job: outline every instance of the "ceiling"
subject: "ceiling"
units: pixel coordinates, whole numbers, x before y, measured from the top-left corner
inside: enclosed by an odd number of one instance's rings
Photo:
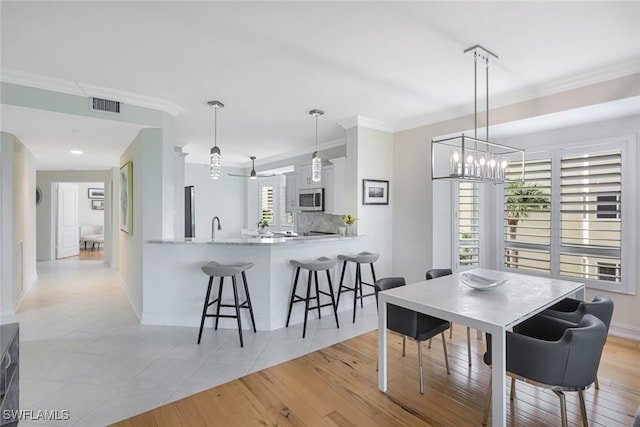
[[[175,108],[175,144],[185,147],[188,162],[206,163],[213,140],[213,111],[206,102],[217,99],[226,105],[218,113],[218,144],[227,165],[250,165],[249,156],[256,155],[257,163],[313,151],[315,140],[315,119],[307,113],[316,107],[327,112],[317,120],[319,146],[333,145],[345,136],[341,122],[360,116],[373,119],[388,129],[401,130],[473,112],[473,58],[462,51],[478,43],[500,56],[490,67],[490,96],[492,106],[503,105],[640,72],[640,2],[480,2],[276,2],[150,1],[128,2],[33,2],[1,1],[1,52],[2,80],[12,82],[21,74],[40,81],[40,88],[52,84],[81,88],[91,85],[132,100],[149,98]],[[140,129],[136,126],[2,104],[0,112],[2,130],[16,135],[34,154],[38,169],[102,169],[118,166],[120,155]],[[82,149],[83,156],[70,156],[69,149]]]

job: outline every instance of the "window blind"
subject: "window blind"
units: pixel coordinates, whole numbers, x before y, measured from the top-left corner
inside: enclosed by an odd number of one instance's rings
[[[270,225],[274,220],[274,213],[275,209],[274,202],[274,190],[273,186],[262,185],[261,187],[260,208],[262,219],[269,221]]]
[[[506,178],[515,182],[505,183],[503,204],[504,208],[503,222],[504,252],[504,267],[509,268],[541,272],[549,274],[551,270],[551,189],[552,163],[550,158],[525,161],[524,167],[525,179],[521,182],[522,162],[513,162],[506,167]]]
[[[458,196],[458,261],[460,267],[478,266],[480,263],[480,243],[479,210],[479,190],[477,185],[469,182],[460,182]]]
[[[621,258],[622,166],[622,155],[620,150],[608,151],[561,157],[560,210],[560,275],[571,277],[620,282]]]

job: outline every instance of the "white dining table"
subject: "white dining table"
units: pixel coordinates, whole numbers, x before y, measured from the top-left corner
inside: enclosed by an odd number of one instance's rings
[[[482,290],[469,287],[460,280],[461,272],[427,281],[422,281],[380,292],[378,298],[379,310],[378,349],[379,355],[378,384],[380,391],[387,392],[387,304],[392,304],[467,326],[492,334],[492,418],[494,426],[504,426],[506,422],[506,369],[506,332],[514,326],[531,317],[566,297],[573,296],[578,299],[584,300],[584,284],[571,281],[559,280],[539,276],[476,268],[467,272],[496,282],[503,281],[500,285]]]

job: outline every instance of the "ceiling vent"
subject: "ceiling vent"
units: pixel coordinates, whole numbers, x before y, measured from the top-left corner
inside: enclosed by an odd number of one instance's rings
[[[120,113],[120,102],[116,101],[98,98],[92,97],[91,100],[91,109],[95,111],[107,112],[114,113]]]

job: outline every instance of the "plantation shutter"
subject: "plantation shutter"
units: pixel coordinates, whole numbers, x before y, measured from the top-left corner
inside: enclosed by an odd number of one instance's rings
[[[504,248],[503,259],[505,268],[527,270],[550,274],[551,270],[551,190],[552,162],[550,158],[524,161],[525,179],[521,181],[522,166],[521,162],[513,162],[506,167],[506,178],[512,181],[504,185],[504,211],[503,222]]]
[[[560,270],[562,276],[617,282],[621,282],[621,256],[622,166],[622,154],[620,150],[609,151],[561,157],[561,165]]]
[[[275,209],[274,202],[274,190],[273,186],[265,185],[261,186],[260,209],[263,220],[267,220],[271,225],[274,220],[274,213]]]
[[[480,263],[480,247],[479,212],[479,190],[477,185],[469,182],[460,182],[458,196],[458,261],[460,267],[478,266]]]

